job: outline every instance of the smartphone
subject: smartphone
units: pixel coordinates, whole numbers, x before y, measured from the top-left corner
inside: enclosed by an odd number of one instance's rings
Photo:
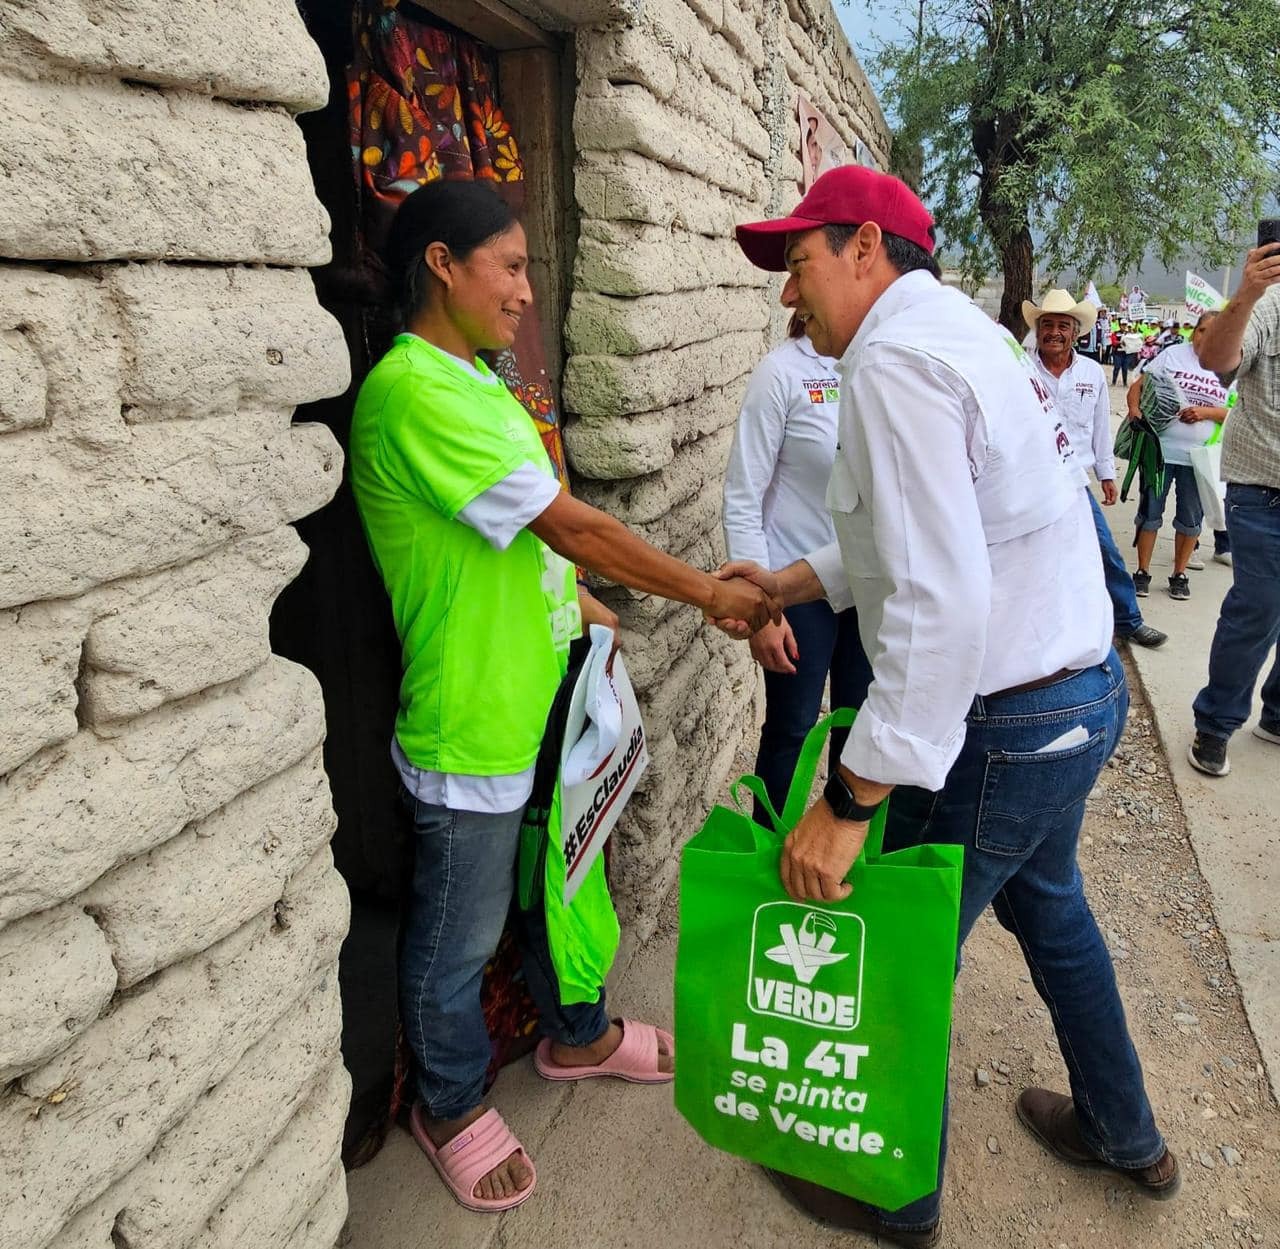
[[[1260,219],[1258,226],[1257,239],[1259,248],[1274,243],[1280,243],[1280,218]]]

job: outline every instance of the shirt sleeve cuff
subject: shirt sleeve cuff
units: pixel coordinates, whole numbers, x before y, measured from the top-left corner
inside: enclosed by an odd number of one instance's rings
[[[1096,466],[1095,471],[1099,481],[1116,480],[1116,471],[1115,464],[1113,460],[1099,462]]]
[[[866,705],[858,715],[842,752],[840,762],[862,779],[888,785],[910,785],[932,791],[941,790],[948,774],[963,745],[966,730],[964,722],[940,745],[897,730],[880,720]]]
[[[726,531],[726,552],[730,561],[752,561],[767,569],[770,569],[770,557],[767,544],[762,535],[737,533]]]
[[[840,612],[854,605],[848,578],[843,566],[838,542],[834,542],[804,557],[821,583],[827,600],[834,611]]]

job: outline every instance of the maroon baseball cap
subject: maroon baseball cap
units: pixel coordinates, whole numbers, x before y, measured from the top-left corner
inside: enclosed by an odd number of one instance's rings
[[[918,197],[900,179],[862,166],[848,165],[829,170],[817,179],[789,217],[739,225],[736,229],[737,242],[753,265],[769,271],[785,271],[786,234],[811,230],[828,224],[857,225],[874,221],[884,232],[899,235],[932,254],[936,245],[930,233],[933,219]]]

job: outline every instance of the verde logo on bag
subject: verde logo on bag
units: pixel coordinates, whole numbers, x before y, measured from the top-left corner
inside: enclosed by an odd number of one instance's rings
[[[815,1027],[851,1032],[859,1023],[865,927],[860,917],[783,902],[762,904],[755,912],[749,970],[747,1004],[754,1013],[798,1021]]]

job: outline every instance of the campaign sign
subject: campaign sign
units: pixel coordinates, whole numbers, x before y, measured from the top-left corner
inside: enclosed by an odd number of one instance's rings
[[[565,865],[564,905],[568,906],[600,853],[650,760],[637,700],[620,652],[608,663],[612,633],[603,647],[596,645],[596,627],[592,627],[593,653],[584,666],[570,706],[562,757],[560,797],[560,833]]]

